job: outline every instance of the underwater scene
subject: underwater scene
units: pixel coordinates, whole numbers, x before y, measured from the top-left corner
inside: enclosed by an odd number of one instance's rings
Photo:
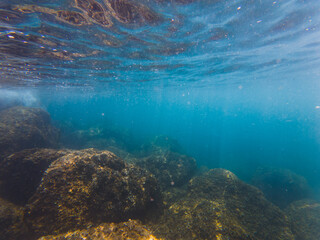
[[[40,0],[0,0],[0,240],[122,240],[126,239],[163,240],[320,240],[320,0]]]

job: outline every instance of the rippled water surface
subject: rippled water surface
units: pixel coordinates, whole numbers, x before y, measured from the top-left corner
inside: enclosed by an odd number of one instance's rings
[[[1,86],[39,85],[90,86],[98,89],[105,88],[112,83],[131,83],[175,85],[206,86],[214,84],[235,83],[273,77],[281,75],[294,78],[301,75],[309,77],[319,73],[317,67],[319,63],[319,43],[320,5],[319,1],[287,0],[272,1],[266,0],[227,1],[183,0],[156,0],[132,2],[122,1],[91,1],[91,6],[83,0],[53,1],[0,1],[0,48]]]

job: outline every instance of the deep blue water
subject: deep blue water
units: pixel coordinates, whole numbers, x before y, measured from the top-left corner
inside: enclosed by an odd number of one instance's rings
[[[1,1],[0,24],[0,101],[4,104],[17,100],[29,106],[41,106],[49,112],[55,124],[61,126],[67,123],[75,129],[101,125],[113,124],[130,132],[139,143],[158,135],[167,135],[178,140],[190,155],[195,157],[199,166],[222,167],[229,169],[245,180],[249,180],[256,169],[262,165],[290,169],[306,178],[315,189],[320,189],[320,83],[320,1],[289,0],[271,1],[267,0],[227,1],[196,0],[189,4],[167,1],[140,1],[158,13],[161,19],[157,23],[123,24],[112,18],[115,26],[108,28],[95,24],[84,26],[73,26],[55,19],[53,15],[37,12],[23,14],[15,10],[15,5],[34,4],[57,10],[63,9],[76,10],[72,7],[73,1]]]

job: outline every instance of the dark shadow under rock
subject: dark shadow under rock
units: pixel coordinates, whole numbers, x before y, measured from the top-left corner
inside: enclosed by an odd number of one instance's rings
[[[58,130],[50,124],[50,118],[49,114],[45,111],[41,109],[37,108],[17,107],[6,109],[0,112],[0,160],[5,156],[18,151],[25,149],[33,148],[38,147],[56,147],[58,143],[58,136],[59,138]]]
[[[80,240],[87,239],[112,240],[110,239],[119,240],[137,239],[142,240],[157,240],[157,238],[153,236],[151,231],[149,230],[138,221],[136,220],[129,220],[128,222],[114,223],[105,223],[100,225],[96,227],[91,227],[87,229],[83,230],[79,230],[72,232],[67,233],[54,236],[48,236],[39,238],[39,240]]]
[[[265,195],[267,199],[275,204],[281,208],[287,207],[291,202],[311,197],[311,190],[305,178],[287,169],[267,168],[259,168],[256,172],[252,180],[252,184],[259,188]]]
[[[167,209],[157,225],[151,226],[157,235],[166,239],[218,239],[241,240],[293,240],[294,236],[291,231],[289,221],[283,212],[277,207],[265,199],[265,198],[260,190],[241,181],[232,172],[222,169],[213,169],[201,176],[197,176],[190,180],[189,185],[188,196],[174,203]]]
[[[40,182],[44,173],[51,163],[68,152],[67,150],[63,150],[43,149],[34,148],[21,151],[10,155],[3,160],[0,164],[0,190],[1,196],[17,204],[24,205],[35,192],[37,188],[40,184]]]
[[[44,175],[41,183],[36,192],[30,200],[26,212],[25,218],[30,228],[34,231],[36,236],[41,236],[84,228],[92,224],[96,225],[105,222],[112,222],[125,221],[131,218],[144,220],[150,216],[157,216],[162,208],[162,196],[159,190],[156,179],[146,171],[133,165],[128,164],[109,151],[99,151],[92,149],[85,149],[87,150],[75,151],[61,157],[52,163]]]
[[[285,210],[286,214],[290,218],[292,226],[292,230],[295,234],[297,240],[313,240],[320,239],[320,202],[315,201],[305,199],[307,200],[302,200],[296,201],[290,204]]]

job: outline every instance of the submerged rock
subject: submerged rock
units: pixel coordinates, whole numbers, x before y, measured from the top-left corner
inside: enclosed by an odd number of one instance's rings
[[[50,124],[50,118],[49,114],[45,111],[39,108],[32,108],[24,107],[18,106],[20,107],[14,107],[0,111],[0,160],[5,156],[18,151],[25,149],[39,147],[56,147],[58,142],[58,130]]]
[[[111,126],[96,126],[82,129],[74,131],[70,131],[70,127],[72,129],[75,127],[71,125],[67,127],[66,126],[62,126],[61,142],[64,147],[75,149],[93,148],[101,150],[106,150],[113,147],[128,151],[129,150],[136,147],[134,143],[135,142],[133,136],[123,129],[119,129],[115,127]]]
[[[286,214],[287,214],[291,221],[292,226],[292,230],[298,240],[311,240],[320,239],[320,202],[312,200],[301,200],[291,203],[285,210]]]
[[[0,199],[0,240],[8,240],[25,239],[27,238],[22,238],[22,236],[26,237],[26,228],[24,227],[23,220],[23,209],[9,202],[2,199]]]
[[[168,136],[162,135],[158,135],[160,136],[156,136],[153,140],[148,143],[142,145],[140,155],[143,156],[147,156],[152,154],[156,152],[163,152],[170,151],[179,153],[183,154],[184,152],[183,148],[182,147],[177,140],[172,138]]]
[[[96,227],[91,227],[87,229],[83,230],[79,230],[72,232],[67,233],[54,236],[48,236],[39,238],[39,240],[76,240],[91,239],[108,240],[112,239],[123,240],[133,239],[146,240],[157,240],[157,238],[153,236],[151,232],[144,226],[138,221],[134,220],[129,220],[128,222],[116,223],[105,223],[100,225]]]
[[[267,199],[275,204],[281,208],[284,208],[290,204],[291,202],[311,197],[311,191],[309,186],[305,178],[287,169],[280,169],[272,168],[268,169],[262,168],[257,170],[252,180],[253,185],[259,188],[265,195]]]
[[[163,152],[157,152],[145,158],[138,159],[136,163],[137,165],[146,169],[155,175],[161,187],[164,189],[174,186],[180,186],[187,183],[193,175],[197,167],[196,162],[194,158],[169,151]]]
[[[0,164],[0,192],[3,197],[17,204],[26,204],[29,199],[35,192],[40,183],[41,180],[44,173],[51,163],[68,152],[67,150],[63,150],[43,149],[34,148],[25,150],[12,154],[4,159]]]
[[[189,185],[188,196],[174,203],[167,209],[157,225],[152,227],[157,235],[166,239],[211,239],[246,240],[250,239],[254,240],[279,239],[293,240],[294,236],[291,231],[289,221],[282,211],[264,198],[263,194],[258,189],[239,180],[234,174],[229,171],[221,169],[213,169],[201,176],[197,176],[190,180]]]
[[[99,224],[105,222],[110,222],[125,221],[131,218],[144,220],[148,215],[157,214],[162,207],[162,197],[156,179],[144,170],[126,163],[111,152],[107,151],[99,151],[92,149],[77,151],[64,155],[52,163],[42,178],[42,182],[29,202],[25,218],[30,228],[34,231],[37,236],[42,236],[54,233],[60,233],[85,227],[91,224]]]

